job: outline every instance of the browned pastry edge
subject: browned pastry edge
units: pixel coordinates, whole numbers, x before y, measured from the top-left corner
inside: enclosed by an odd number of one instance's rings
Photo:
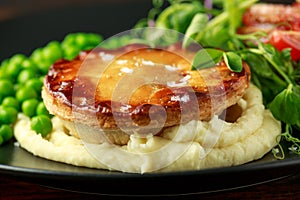
[[[109,131],[116,131],[122,129],[137,131],[141,133],[158,133],[156,124],[163,124],[163,127],[157,127],[159,129],[189,122],[191,120],[200,120],[209,121],[213,115],[219,115],[227,108],[233,105],[242,97],[249,85],[250,77],[250,70],[248,65],[244,62],[242,72],[238,73],[231,72],[227,74],[228,68],[222,62],[218,67],[222,70],[227,71],[222,84],[210,86],[210,89],[195,86],[189,87],[181,87],[173,89],[172,91],[167,88],[163,88],[156,93],[163,104],[159,105],[151,104],[143,104],[136,106],[129,112],[113,112],[112,106],[120,106],[118,102],[101,102],[98,104],[83,108],[66,101],[66,99],[61,96],[54,94],[49,83],[46,76],[42,93],[42,97],[47,108],[50,112],[64,120]],[[174,96],[174,89],[177,96],[188,95],[192,101],[184,103],[169,100]],[[53,65],[51,70],[57,65],[61,65],[72,64],[72,62],[78,62],[78,58],[73,61],[59,61]],[[197,102],[197,108],[193,107],[196,106],[192,102]],[[161,113],[161,105],[165,109]],[[198,108],[198,112],[194,111]],[[142,127],[148,127],[145,129]]]

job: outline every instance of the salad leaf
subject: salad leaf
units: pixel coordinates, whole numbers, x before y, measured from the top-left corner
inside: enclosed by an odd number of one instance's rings
[[[266,44],[260,43],[258,45],[258,50],[260,50],[265,59],[273,66],[277,73],[279,73],[282,78],[288,83],[292,83],[292,77],[290,76],[293,70],[292,62],[291,61],[290,56],[287,56],[288,51],[285,51],[282,53],[279,52],[275,47],[270,44]]]
[[[244,60],[250,65],[252,72],[258,74],[262,77],[267,78],[272,77],[273,73],[272,69],[271,69],[269,64],[261,55],[250,52],[246,52],[242,54],[243,60]]]
[[[294,125],[295,124],[300,121],[300,87],[298,86],[293,86],[291,83],[287,88],[277,95],[274,99],[270,104],[269,107],[273,114],[275,118],[276,118],[288,124]]]
[[[232,71],[237,72],[241,72],[243,68],[242,60],[240,56],[237,54],[233,52],[224,52],[223,54],[224,60],[228,68]]]
[[[183,42],[183,48],[186,48],[189,44],[191,42],[190,38],[194,38],[192,37],[196,35],[197,32],[199,35],[199,31],[204,30],[205,27],[208,21],[208,16],[205,14],[201,13],[197,13],[193,18],[193,19],[190,24],[186,31],[185,36]]]
[[[152,8],[149,10],[148,15],[146,18],[143,18],[139,20],[138,21],[135,25],[134,28],[139,28],[150,27],[154,27],[155,25],[155,18],[161,13],[163,4],[164,4],[164,0],[152,0]]]
[[[241,17],[240,17],[245,10],[246,9],[258,1],[259,0],[229,0],[227,1],[223,1],[223,11],[207,23],[207,25],[203,31],[205,34],[201,33],[197,35],[195,40],[202,44],[206,46],[221,48],[224,50],[237,50],[243,47],[243,43],[236,37],[235,29],[240,25],[241,21]]]
[[[158,17],[156,21],[156,27],[163,28],[172,29],[178,31],[182,33],[185,33],[195,14],[199,13],[204,11],[204,7],[201,3],[197,1],[192,1],[194,2],[186,3],[175,3],[168,7],[164,10],[162,12]]]
[[[241,22],[241,17],[243,10],[241,9],[236,9],[237,5],[238,5],[242,2],[239,0],[227,0],[225,1],[224,2],[224,7],[226,12],[229,13],[228,18],[229,34],[231,35],[235,35],[236,33],[237,28],[240,26]]]
[[[219,62],[221,59],[223,55],[223,51],[215,49],[209,48],[205,49],[202,49],[198,51],[194,57],[192,65],[192,70],[208,68],[215,66],[215,64]]]
[[[236,72],[240,72],[243,68],[242,62],[242,58],[237,54],[233,52],[225,52],[221,50],[210,48],[205,48],[200,50],[199,50],[194,57],[192,65],[192,70],[207,68],[214,67],[216,63],[220,62],[223,58],[224,59],[226,66],[232,71]]]

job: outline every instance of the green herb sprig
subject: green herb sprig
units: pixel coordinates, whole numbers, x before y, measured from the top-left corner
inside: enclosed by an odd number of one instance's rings
[[[193,60],[192,66],[192,70],[196,70],[200,69],[209,68],[215,66],[215,64],[220,62],[223,59],[226,65],[231,71],[236,72],[241,72],[243,68],[242,59],[239,55],[233,52],[225,52],[220,50],[209,48],[204,48],[197,52]]]

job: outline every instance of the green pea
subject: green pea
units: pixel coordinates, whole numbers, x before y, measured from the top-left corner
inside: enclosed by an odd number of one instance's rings
[[[80,50],[84,50],[91,49],[98,45],[103,39],[100,35],[95,34],[91,33],[73,33],[67,35],[61,44],[63,51],[64,58],[70,60],[77,56],[80,51]]]
[[[35,50],[30,57],[30,58],[34,63],[37,67],[39,71],[43,74],[45,74],[47,73],[49,68],[53,63],[52,63],[53,61],[45,59],[44,53],[44,49],[43,48],[39,48]]]
[[[13,136],[13,132],[12,128],[8,125],[4,124],[5,125],[1,125],[0,130],[0,135],[2,138],[4,143],[5,142],[6,142],[10,140]]]
[[[22,64],[16,63],[12,63],[10,62],[5,68],[5,72],[8,76],[13,78],[17,77],[22,68],[21,65]]]
[[[13,95],[14,93],[14,84],[12,83],[13,82],[7,79],[0,79],[0,95],[5,97],[6,96]]]
[[[39,49],[35,49],[31,55],[30,57],[33,62],[38,65],[41,61],[42,63],[44,59],[43,57],[42,48],[37,48]]]
[[[47,116],[43,115],[39,115],[34,117],[31,119],[31,129],[37,132],[37,133],[42,135],[42,137],[46,137],[52,130],[52,124],[51,119]]]
[[[21,109],[22,107],[22,111],[26,116],[31,117],[35,116],[36,114],[36,109],[39,102],[37,99],[29,99],[25,100],[22,104]]]
[[[99,45],[99,44],[103,39],[103,37],[97,34],[89,33],[87,34],[89,39],[89,43],[95,45]]]
[[[10,124],[14,123],[17,119],[18,112],[15,108],[11,107],[6,107],[0,106],[0,122],[4,124]]]
[[[40,62],[38,66],[39,69],[42,75],[46,75],[47,74],[50,67],[53,63],[49,61],[43,61],[45,62]]]
[[[18,109],[20,108],[18,100],[14,97],[10,97],[12,96],[8,97],[5,97],[2,102],[2,106],[5,107],[12,107],[16,109],[16,110],[20,110]]]
[[[78,47],[74,46],[70,46],[64,49],[63,50],[64,54],[64,58],[70,60],[74,59],[78,54],[79,54],[80,50]]]
[[[23,69],[27,69],[31,70],[36,73],[38,72],[38,68],[34,62],[30,59],[27,59],[23,61],[21,65]]]
[[[9,58],[5,59],[1,62],[1,67],[6,66],[9,62]]]
[[[64,48],[68,46],[76,44],[76,34],[74,33],[70,33],[72,34],[68,34],[64,39],[62,42],[62,47]]]
[[[129,44],[129,43],[131,39],[132,38],[128,35],[123,35],[125,36],[121,36],[119,40],[119,41],[121,45],[121,46]]]
[[[44,82],[45,76],[40,76],[39,79],[43,84]]]
[[[119,47],[120,45],[120,43],[119,38],[113,38],[109,40],[107,40],[109,41],[105,43],[105,48],[113,49]]]
[[[0,79],[11,79],[10,75],[6,73],[6,67],[5,66],[1,66],[0,69]]]
[[[19,102],[22,102],[26,100],[27,99],[37,98],[38,97],[38,93],[34,90],[36,89],[26,86],[28,87],[24,86],[26,87],[20,87],[16,92],[16,97]]]
[[[75,40],[77,41],[75,41],[77,46],[82,48],[83,47],[88,43],[88,38],[85,34],[81,33],[80,33],[76,35]]]
[[[24,83],[33,78],[36,77],[36,73],[32,70],[28,69],[25,69],[21,71],[18,76],[17,79],[19,83]]]
[[[42,80],[39,78],[35,78],[28,80],[25,84],[25,86],[32,88],[37,92],[40,92],[42,88],[43,84],[43,80]],[[44,78],[43,76],[42,78]]]
[[[49,117],[51,117],[50,113],[49,112],[43,102],[39,102],[38,106],[37,104],[36,113],[38,115],[45,115]]]
[[[14,86],[14,93],[16,93],[16,91],[20,89],[22,86],[21,84],[15,83]]]
[[[62,58],[62,50],[60,45],[59,42],[55,41],[53,41],[49,43],[48,44],[43,50],[43,56],[45,59],[50,61],[53,62],[60,58]]]
[[[21,63],[26,59],[26,56],[22,54],[14,54],[16,55],[12,56],[9,62],[16,63],[20,64]]]
[[[91,45],[90,46],[86,46],[83,48],[81,49],[84,50],[91,50],[95,48],[95,46]]]

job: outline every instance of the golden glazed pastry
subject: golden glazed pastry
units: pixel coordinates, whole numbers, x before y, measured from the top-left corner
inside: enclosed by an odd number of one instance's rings
[[[191,70],[191,60],[196,52],[182,49],[179,44],[163,49],[155,49],[142,45],[130,45],[114,50],[97,49],[92,52],[83,52],[72,61],[62,60],[57,61],[50,69],[45,79],[42,95],[45,105],[51,113],[65,121],[69,129],[74,129],[74,122],[79,126],[87,128],[93,133],[100,129],[99,134],[104,134],[104,138],[95,139],[97,144],[106,141],[116,144],[127,144],[130,133],[139,133],[160,134],[162,129],[186,123],[192,120],[199,120],[208,121],[215,115],[219,115],[227,108],[235,104],[244,94],[249,85],[250,77],[250,70],[248,65],[244,62],[242,71],[238,73],[229,70],[224,62],[217,63],[215,67],[199,70]],[[76,131],[70,131],[78,138]]]

